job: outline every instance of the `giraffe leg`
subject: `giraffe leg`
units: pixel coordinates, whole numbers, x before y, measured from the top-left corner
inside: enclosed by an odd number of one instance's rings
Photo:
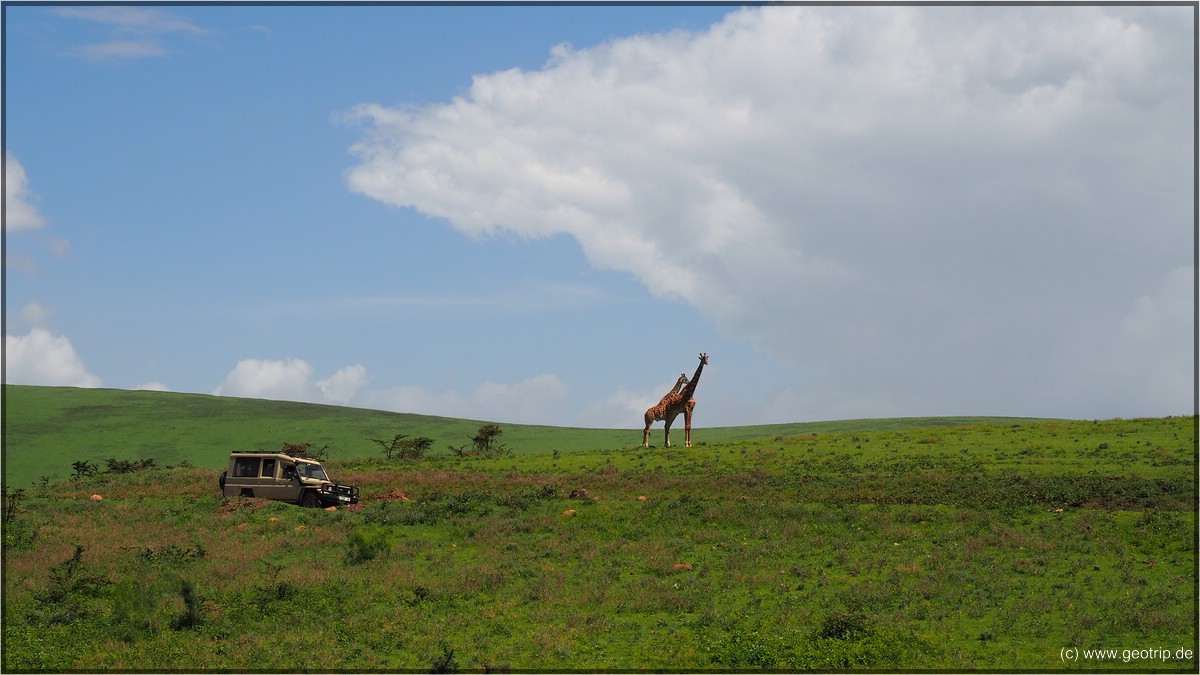
[[[666,415],[665,418],[665,447],[670,447],[669,433],[671,425],[678,414],[677,412]]]
[[[691,448],[691,423],[692,415],[695,405],[695,400],[693,399],[689,401],[684,410],[685,424],[685,447]]]

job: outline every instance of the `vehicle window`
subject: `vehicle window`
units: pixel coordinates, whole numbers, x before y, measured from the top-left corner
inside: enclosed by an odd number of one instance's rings
[[[296,470],[294,465],[290,464],[284,464],[282,472],[282,478],[285,480],[293,480],[296,476]]]
[[[234,477],[256,477],[258,473],[260,458],[238,458],[235,460]]]
[[[275,471],[276,461],[273,457],[268,459],[264,458],[262,464],[261,477],[274,477]]]
[[[297,467],[303,477],[320,480],[329,480],[323,469],[319,464],[305,463],[299,463]]]

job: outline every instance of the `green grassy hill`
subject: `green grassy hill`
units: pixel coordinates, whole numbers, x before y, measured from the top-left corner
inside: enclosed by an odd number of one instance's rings
[[[413,672],[817,671],[1196,672],[1196,418],[1093,421],[929,420],[872,422],[876,430],[800,425],[703,431],[693,448],[640,448],[638,432],[506,427],[505,437],[520,453],[498,457],[460,457],[444,452],[418,460],[386,460],[360,439],[399,431],[460,443],[478,423],[308,406],[175,395],[10,389],[24,435],[60,464],[91,439],[95,458],[116,453],[98,440],[111,435],[151,456],[165,437],[182,451],[205,445],[219,465],[229,444],[273,446],[283,439],[328,442],[339,452],[328,464],[333,477],[361,488],[362,503],[330,511],[219,495],[216,466],[181,466],[96,475],[6,492],[4,503],[4,638],[0,669],[6,672],[188,671],[208,667],[234,671]],[[29,447],[6,446],[5,454],[29,458]]]
[[[70,477],[72,462],[84,460],[103,466],[106,459],[153,459],[160,467],[186,462],[199,467],[216,468],[223,466],[231,450],[277,449],[285,443],[310,443],[319,448],[327,446],[330,459],[378,455],[380,448],[371,438],[390,439],[397,434],[434,439],[432,451],[445,453],[448,447],[467,444],[483,421],[446,418],[313,404],[163,392],[4,385],[4,482],[11,487],[27,487],[44,476],[56,481]],[[595,429],[503,424],[501,441],[519,455],[546,453],[557,450],[563,453],[628,448],[641,445],[640,420],[633,419],[628,429]],[[697,429],[695,441],[714,442],[817,433],[889,430],[922,427],[948,427],[984,423],[1001,424],[1029,420],[951,417],[823,422]],[[652,429],[651,444],[662,444],[662,423]],[[675,441],[682,443],[681,424]]]

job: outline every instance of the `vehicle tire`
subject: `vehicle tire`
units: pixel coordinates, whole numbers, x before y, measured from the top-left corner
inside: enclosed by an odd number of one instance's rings
[[[301,506],[305,508],[316,508],[320,506],[320,500],[315,492],[309,491],[304,494],[301,499]]]

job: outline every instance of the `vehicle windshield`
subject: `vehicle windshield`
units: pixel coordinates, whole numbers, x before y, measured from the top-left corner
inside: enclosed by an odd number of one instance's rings
[[[303,478],[315,479],[325,481],[330,481],[322,466],[319,464],[303,462],[298,462],[296,466],[300,476]]]

